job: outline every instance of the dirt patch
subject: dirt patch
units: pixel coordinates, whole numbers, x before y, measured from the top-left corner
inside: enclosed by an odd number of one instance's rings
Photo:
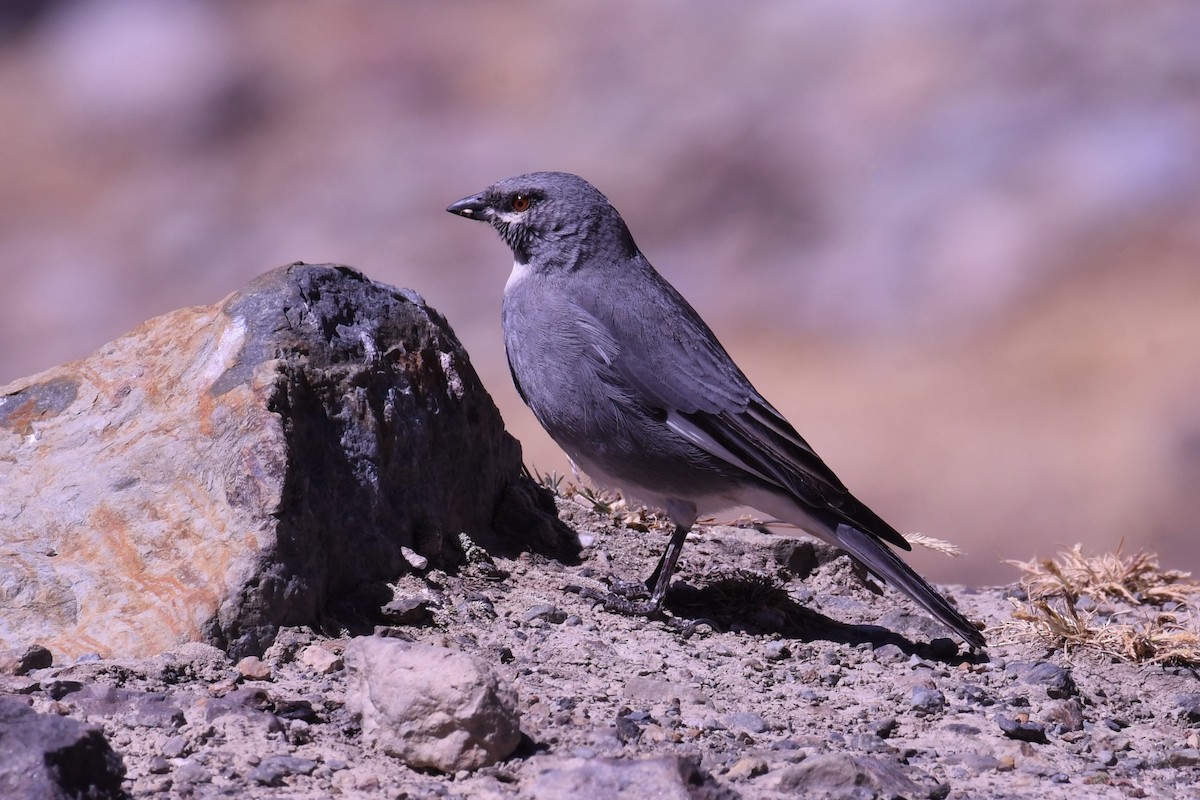
[[[417,625],[393,626],[378,632],[482,655],[519,695],[523,741],[514,756],[496,766],[450,775],[411,770],[396,759],[363,747],[359,722],[345,707],[346,675],[337,657],[350,637],[289,628],[258,664],[231,665],[218,650],[196,645],[142,661],[83,661],[2,679],[4,692],[27,699],[35,709],[100,723],[128,769],[126,784],[134,797],[564,797],[584,768],[591,786],[603,786],[603,775],[646,775],[645,781],[676,781],[682,796],[769,798],[790,796],[1004,798],[1189,797],[1200,777],[1200,681],[1187,665],[1138,665],[1086,649],[1064,652],[1011,620],[1027,599],[1019,586],[982,589],[945,588],[969,618],[985,623],[991,646],[986,654],[962,653],[946,631],[888,589],[880,593],[846,557],[809,542],[727,527],[701,529],[688,540],[663,620],[628,618],[602,610],[583,590],[604,590],[607,577],[646,577],[666,544],[667,534],[652,516],[620,522],[562,500],[562,513],[586,542],[579,565],[567,566],[539,556],[475,561],[455,575],[408,576],[397,585],[393,608],[421,608]]]

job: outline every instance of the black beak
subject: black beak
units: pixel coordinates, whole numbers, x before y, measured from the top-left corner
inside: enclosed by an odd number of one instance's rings
[[[471,219],[484,220],[486,211],[489,207],[483,193],[480,193],[457,201],[448,206],[446,210],[451,213]]]

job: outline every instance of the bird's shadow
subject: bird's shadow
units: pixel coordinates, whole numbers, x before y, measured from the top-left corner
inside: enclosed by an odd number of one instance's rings
[[[753,635],[777,634],[784,639],[805,643],[824,642],[852,645],[868,644],[874,649],[890,644],[894,645],[906,655],[953,665],[986,661],[986,653],[964,652],[953,646],[947,646],[948,640],[930,642],[914,641],[891,629],[876,624],[852,624],[836,620],[800,604],[772,579],[751,572],[737,572],[699,587],[677,580],[669,589],[664,605],[676,619],[684,623],[680,628],[688,636],[702,623],[723,630],[736,630]]]

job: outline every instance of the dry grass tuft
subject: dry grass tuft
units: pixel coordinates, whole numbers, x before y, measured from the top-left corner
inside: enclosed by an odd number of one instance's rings
[[[535,468],[530,471],[530,476],[557,497],[570,500],[587,509],[611,518],[614,524],[643,532],[656,528],[670,527],[666,518],[644,507],[631,507],[619,492],[607,490],[568,480],[558,472],[542,473]]]
[[[1197,629],[1196,597],[1200,594],[1200,585],[1187,582],[1190,573],[1159,569],[1157,555],[1142,552],[1126,557],[1119,546],[1115,552],[1093,557],[1085,557],[1079,544],[1052,560],[1009,561],[1024,573],[1020,583],[1028,600],[1014,610],[1013,617],[1019,633],[1031,633],[1055,647],[1088,649],[1130,662],[1157,664],[1200,665],[1200,633]]]
[[[1090,558],[1083,555],[1080,544],[1076,544],[1071,550],[1060,553],[1057,560],[1008,561],[1025,573],[1020,582],[1032,601],[1066,594],[1073,597],[1086,596],[1099,600],[1114,597],[1135,605],[1161,605],[1168,602],[1186,603],[1200,591],[1200,585],[1185,583],[1190,573],[1179,571],[1163,571],[1159,569],[1157,555],[1144,552],[1125,557],[1120,545],[1115,552]]]

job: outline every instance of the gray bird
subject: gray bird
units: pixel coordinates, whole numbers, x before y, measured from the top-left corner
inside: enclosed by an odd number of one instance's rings
[[[781,414],[754,388],[695,310],[651,265],[637,247],[624,221],[602,193],[577,175],[541,171],[506,179],[447,207],[451,213],[492,224],[516,257],[504,294],[502,323],[508,362],[518,392],[547,432],[591,479],[666,512],[676,527],[667,549],[648,581],[649,601],[631,608],[643,614],[659,611],[687,533],[700,514],[743,505],[770,514],[845,550],[878,577],[906,594],[973,647],[986,646],[981,632],[887,546],[911,550],[909,542],[853,495]]]

